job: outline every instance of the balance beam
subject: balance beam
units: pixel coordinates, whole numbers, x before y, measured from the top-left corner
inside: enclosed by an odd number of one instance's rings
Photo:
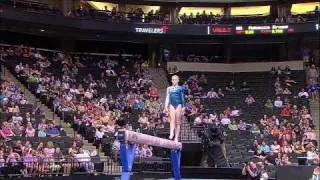
[[[132,131],[126,130],[119,130],[118,135],[119,142],[120,141],[134,143],[143,145],[144,144],[150,145],[151,146],[160,147],[173,150],[181,150],[182,148],[182,144],[181,142],[177,142],[170,140],[157,137],[140,133]]]
[[[118,131],[118,139],[120,142],[120,154],[122,167],[122,171],[121,180],[130,180],[130,177],[132,169],[135,154],[136,150],[136,144],[142,144],[140,145],[146,144],[151,146],[160,147],[168,149],[171,149],[171,160],[174,177],[175,180],[181,180],[180,169],[180,164],[182,144],[181,142],[177,142],[170,140],[152,136],[123,129],[122,129]]]

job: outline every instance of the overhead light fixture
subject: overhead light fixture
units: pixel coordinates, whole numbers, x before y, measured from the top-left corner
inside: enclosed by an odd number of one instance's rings
[[[42,32],[46,31],[44,29],[40,29],[41,33]]]

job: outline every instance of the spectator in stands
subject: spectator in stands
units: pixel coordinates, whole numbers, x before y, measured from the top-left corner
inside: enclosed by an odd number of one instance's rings
[[[287,87],[283,90],[282,94],[285,95],[291,95],[292,93]]]
[[[307,71],[307,76],[309,80],[311,79],[318,80],[319,76],[319,71],[315,66],[313,63]]]
[[[304,88],[301,88],[301,90],[298,94],[298,97],[301,98],[308,98],[309,96],[308,92],[306,92]]]
[[[138,121],[142,126],[147,125],[149,124],[148,117],[147,118],[146,113],[142,113],[142,115],[140,116]]]
[[[293,82],[293,84],[294,84],[298,83],[297,82],[293,80],[288,76],[286,76],[284,82],[285,85],[291,87]]]
[[[240,120],[238,125],[238,129],[241,131],[246,131],[247,129],[247,125],[244,121]]]
[[[265,110],[267,114],[273,114],[273,111],[274,105],[270,99],[268,99],[264,105]]]
[[[118,159],[120,148],[120,142],[117,140],[115,140],[112,145],[112,151],[113,159],[116,161],[118,161]]]
[[[223,112],[224,115],[228,117],[231,115],[232,111],[230,107],[227,107]]]
[[[14,136],[14,133],[13,133],[9,123],[5,122],[3,122],[0,130],[0,134],[1,138],[5,139],[6,140],[10,140],[10,137]]]
[[[154,85],[150,87],[149,92],[149,96],[154,98],[158,98],[159,94],[158,95],[158,90]]]
[[[251,105],[257,101],[249,94],[246,98],[244,102],[248,105]]]
[[[286,68],[283,70],[283,72],[285,75],[290,75],[291,74],[291,70],[289,66],[288,65],[284,67]]]
[[[242,84],[240,90],[241,91],[249,91],[250,90],[249,86],[248,86],[246,81],[242,82]]]
[[[282,154],[292,153],[292,149],[290,145],[289,146],[288,141],[284,140],[281,146],[280,151]]]
[[[246,179],[259,179],[261,173],[259,169],[258,169],[256,164],[253,162],[249,162],[247,165],[246,163],[242,170],[242,175],[246,177]]]
[[[225,89],[230,92],[232,92],[236,91],[236,89],[234,81],[233,80],[229,83],[228,87],[227,85]]]
[[[280,148],[281,148],[277,141],[274,141],[272,145],[270,147],[270,151],[276,154],[278,154],[280,152]]]
[[[228,129],[230,129],[232,131],[237,131],[238,130],[238,126],[235,121],[234,119],[229,125],[228,123]]]
[[[235,106],[234,105],[230,115],[232,117],[239,117],[241,113],[241,110],[239,109]]]
[[[140,150],[139,153],[140,157],[144,157],[145,158],[154,156],[153,155],[152,148],[147,145],[142,145]]]
[[[27,125],[26,132],[25,130],[26,137],[35,137],[35,129],[33,128],[31,123],[29,122]]]
[[[90,155],[81,148],[80,148],[78,153],[75,156],[76,159],[79,164],[80,168],[84,168],[87,172],[92,173],[93,173],[94,168],[94,164],[91,162],[91,158]]]
[[[24,131],[24,127],[19,124],[21,123],[14,123],[12,128],[12,132],[13,132],[15,136],[20,137],[22,136]]]
[[[198,115],[194,120],[194,125],[201,125],[203,122],[204,115],[202,113],[199,117]]]
[[[292,163],[289,159],[288,155],[285,153],[283,153],[278,161],[277,165],[278,164],[280,166],[287,166],[292,164]]]
[[[250,131],[251,131],[252,134],[257,135],[261,133],[260,128],[254,123],[253,123]]]
[[[269,145],[267,145],[265,141],[262,141],[260,148],[261,151],[266,154],[269,152],[270,152],[270,148]]]
[[[308,87],[308,92],[310,95],[312,100],[315,100],[317,97],[318,92],[319,94],[320,89],[320,85],[313,79]]]
[[[229,125],[231,122],[230,118],[227,117],[229,116],[222,114],[220,114],[221,124],[225,126]]]
[[[290,105],[288,104],[287,103],[281,111],[281,116],[286,119],[289,119],[291,117],[290,110]]]
[[[274,106],[277,108],[282,108],[283,106],[283,102],[279,96],[278,96],[276,100],[274,102]]]
[[[218,93],[216,92],[214,88],[210,88],[212,89],[208,92],[206,97],[209,98],[215,99],[219,99],[220,98]]]
[[[74,137],[73,141],[75,144],[77,148],[82,148],[83,146],[83,137],[79,134],[78,134]]]
[[[313,146],[309,148],[308,147],[306,152],[307,158],[307,159],[310,163],[315,164],[319,163],[320,162],[319,157],[319,155],[317,151],[316,152],[316,147]]]
[[[304,138],[303,139],[304,143],[313,142],[311,143],[316,143],[317,141],[317,136],[315,131],[312,131],[314,130],[310,127],[308,127],[307,131],[303,134]]]
[[[19,114],[21,113],[14,113],[11,118],[12,119],[12,123],[18,124],[16,123],[21,123],[23,119],[21,115]]]
[[[298,140],[292,144],[292,149],[294,153],[299,154],[306,152],[305,151],[304,147],[301,142],[302,141]]]
[[[53,123],[50,123],[47,129],[46,130],[46,134],[51,137],[56,137],[60,136],[60,130],[56,127],[55,127]]]
[[[225,95],[224,94],[221,88],[218,89],[218,94],[220,98],[224,98]]]
[[[46,146],[43,150],[43,155],[46,157],[52,157],[54,155],[55,151],[55,149],[53,143],[50,141],[49,140],[46,144]]]
[[[199,85],[202,86],[206,86],[208,82],[206,81],[208,81],[206,76],[204,76],[206,75],[202,73],[199,78]]]

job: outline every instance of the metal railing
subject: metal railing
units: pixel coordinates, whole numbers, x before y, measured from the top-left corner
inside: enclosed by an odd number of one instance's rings
[[[18,161],[14,160],[5,162],[0,162],[0,177],[11,177],[16,176],[25,177],[44,176],[61,175],[84,174],[103,174],[112,175],[121,173],[121,167],[116,163],[114,163],[112,159],[102,160],[97,159],[93,158],[83,158],[67,157],[60,160],[56,160],[51,158],[26,158],[23,160]]]
[[[6,162],[0,158],[0,177],[24,177],[51,176],[81,174],[93,174],[97,175],[101,174],[108,175],[120,175],[122,169],[119,163],[116,162],[112,159],[101,160],[95,157],[87,158],[80,158],[68,156],[69,157],[61,158],[60,160],[51,158],[32,158],[32,157],[19,160],[12,160],[10,163],[10,160]],[[152,157],[145,158],[141,157],[136,157],[133,168],[133,172],[153,171],[158,172],[171,172],[171,164],[170,159],[166,158]]]

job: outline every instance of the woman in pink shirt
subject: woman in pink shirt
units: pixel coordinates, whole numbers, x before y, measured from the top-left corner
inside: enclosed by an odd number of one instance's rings
[[[34,137],[35,135],[35,129],[31,126],[33,125],[29,122],[27,125],[27,127],[25,131],[26,135],[26,137]]]
[[[55,149],[53,143],[50,141],[48,141],[45,148],[43,149],[43,153],[45,157],[52,157],[55,151]]]
[[[26,175],[29,175],[37,172],[38,168],[37,166],[38,162],[37,153],[35,150],[33,150],[27,153],[23,156],[23,161],[25,168],[23,173]]]
[[[316,132],[313,131],[311,127],[308,127],[307,131],[304,133],[303,138],[302,140],[304,145],[311,143],[315,145],[317,145],[317,137]]]
[[[0,135],[2,138],[7,139],[9,137],[14,136],[14,134],[10,126],[11,125],[6,122],[3,122],[2,126],[0,130]]]

